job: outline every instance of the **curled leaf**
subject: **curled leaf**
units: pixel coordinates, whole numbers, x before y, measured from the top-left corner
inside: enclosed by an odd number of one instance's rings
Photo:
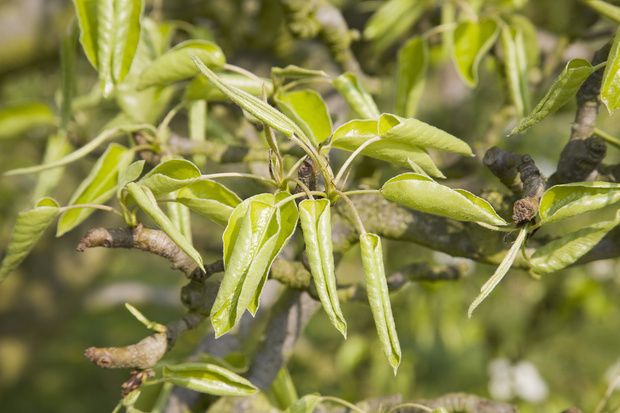
[[[486,19],[479,22],[463,22],[458,25],[454,32],[454,52],[453,57],[458,72],[465,81],[471,87],[475,87],[478,83],[479,77],[478,72],[478,68],[482,59],[490,49],[499,34],[499,26],[494,19]]]
[[[340,93],[359,116],[364,119],[379,119],[380,113],[373,98],[367,91],[358,78],[352,73],[344,73],[333,80],[333,85]]]
[[[199,392],[221,396],[247,396],[256,393],[258,390],[254,385],[244,378],[222,367],[216,365],[203,363],[185,363],[181,364],[164,366],[163,373],[163,377],[164,381]]]
[[[241,199],[235,194],[224,186],[216,182],[208,180],[201,180],[181,189],[177,194],[176,201],[181,203],[193,210],[211,219],[221,225],[226,226],[229,218],[236,206],[241,203]]]
[[[173,159],[161,163],[142,178],[140,179],[139,184],[150,189],[155,196],[172,192],[189,185],[197,180],[201,175],[200,170],[190,161],[182,159]]]

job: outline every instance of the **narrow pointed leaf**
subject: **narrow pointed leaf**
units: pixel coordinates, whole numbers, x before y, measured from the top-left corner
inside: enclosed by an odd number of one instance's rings
[[[158,206],[155,198],[149,188],[135,183],[129,183],[126,187],[127,190],[137,203],[156,223],[170,238],[174,242],[193,260],[197,263],[200,268],[204,271],[203,262],[200,255],[193,246],[174,225]]]
[[[193,210],[203,215],[221,225],[226,226],[229,218],[235,207],[241,203],[241,199],[235,194],[224,186],[216,182],[208,180],[201,180],[181,189],[177,194],[176,200]]]
[[[612,229],[620,223],[620,210],[613,221],[609,221],[599,222],[593,225],[586,227],[553,241],[538,249],[532,256],[530,261],[532,270],[536,273],[542,275],[558,271],[574,263],[589,251]]]
[[[504,51],[504,63],[509,92],[513,104],[520,119],[524,117],[530,112],[529,88],[527,74],[527,63],[523,35],[520,28],[513,29],[505,25],[502,29],[502,43]]]
[[[605,68],[601,89],[601,99],[606,106],[610,114],[620,107],[620,27],[619,27],[608,56],[607,64]]]
[[[426,150],[418,146],[403,141],[387,140],[381,140],[370,144],[360,152],[364,155],[383,160],[407,168],[411,167],[409,161],[414,162],[431,176],[440,177],[444,176],[434,163],[432,159]],[[368,140],[378,136],[379,134],[377,120],[353,120],[343,125],[336,130],[333,135],[331,145],[332,147],[353,152]]]
[[[98,0],[73,0],[74,6],[75,6],[78,23],[80,30],[80,42],[88,59],[94,68],[98,69],[98,21],[97,16]]]
[[[544,193],[541,199],[539,209],[539,214],[541,218],[541,224],[547,224],[588,212],[597,210],[620,201],[620,184],[605,182],[579,182],[553,186]]]
[[[418,103],[421,97],[425,81],[429,58],[428,53],[428,46],[425,40],[420,37],[413,37],[399,50],[398,55],[397,81],[396,102],[396,113],[407,118],[414,117],[417,109]]]
[[[194,62],[204,76],[229,98],[243,109],[264,123],[277,130],[289,137],[296,134],[308,144],[308,139],[295,123],[283,114],[263,101],[240,89],[225,83],[196,56],[192,54],[191,56]]]
[[[145,162],[144,160],[140,160],[132,163],[125,169],[119,169],[119,187],[123,187],[139,178],[139,177],[142,172]]]
[[[318,200],[304,200],[299,205],[299,215],[309,263],[316,288],[323,307],[331,322],[346,338],[347,332],[347,325],[341,310],[337,292],[331,232],[330,201],[326,199]]]
[[[14,269],[18,267],[32,249],[43,233],[59,212],[59,207],[57,203],[50,198],[43,198],[37,202],[34,209],[22,212],[18,214],[17,220],[3,259],[0,265],[0,282],[2,282]]]
[[[304,68],[294,65],[287,65],[285,68],[273,67],[271,71],[273,76],[277,76],[282,78],[295,79],[304,79],[314,77],[328,77],[327,73],[321,70],[313,70]]]
[[[178,44],[167,52],[156,59],[144,69],[137,85],[137,89],[143,89],[150,86],[163,85],[193,77],[200,73],[199,70],[190,57],[190,52],[199,58],[206,66],[214,68],[221,68],[226,62],[223,52],[216,44],[208,41],[200,40],[191,40]]]
[[[359,116],[364,119],[378,119],[380,115],[378,108],[372,97],[367,91],[358,78],[352,73],[344,73],[333,80],[333,85],[340,93]]]
[[[262,97],[263,85],[268,95],[273,94],[273,84],[271,80],[262,78],[259,80],[235,73],[221,73],[217,76],[226,84],[244,91],[256,97]],[[190,82],[185,91],[185,99],[191,100],[223,101],[228,99],[227,95],[221,91],[206,78],[202,76],[197,76]]]
[[[330,136],[332,131],[332,126],[331,119],[326,105],[321,95],[312,90],[303,90],[286,93],[280,93],[276,99],[276,103],[282,112],[297,123],[310,139],[311,143],[315,146],[322,142]]]
[[[395,376],[401,359],[401,350],[395,326],[388,290],[386,277],[383,262],[383,256],[380,238],[376,235],[367,233],[360,236],[360,246],[363,265],[365,276],[368,299],[383,351],[393,369]]]
[[[142,0],[115,0],[115,28],[114,41],[112,52],[112,62],[111,66],[112,74],[115,83],[120,84],[128,73],[138,46],[140,35],[141,26],[140,19],[142,14],[143,8]]]
[[[192,231],[191,222],[191,217],[189,208],[184,205],[180,203],[174,202],[167,202],[166,205],[168,213],[168,216],[173,224],[188,241],[189,243],[193,243]],[[175,195],[170,193],[167,197],[169,199],[174,199]]]
[[[142,178],[139,182],[140,185],[148,187],[155,196],[176,191],[195,182],[201,176],[201,172],[192,162],[182,159],[173,159],[161,163]]]
[[[371,43],[376,52],[382,52],[388,48],[399,39],[409,32],[425,10],[429,6],[429,2],[422,0],[413,1],[407,0],[390,0],[383,3],[368,21],[363,33],[365,38],[374,41]]]
[[[503,278],[510,268],[516,258],[521,247],[525,241],[527,233],[527,228],[522,228],[517,238],[505,257],[489,280],[481,287],[481,292],[471,304],[468,310],[468,318],[471,318],[473,312],[492,291]]]
[[[511,136],[524,131],[533,125],[539,122],[547,116],[554,113],[568,101],[577,91],[582,84],[593,71],[593,67],[587,60],[581,59],[573,59],[567,63],[566,67],[551,87],[547,93],[528,116],[520,121],[518,125],[510,132],[509,136]]]
[[[382,187],[381,192],[385,198],[414,209],[424,212],[464,221],[482,222],[491,225],[507,225],[506,221],[501,218],[487,201],[472,194],[467,191],[459,189],[455,190],[439,184],[428,177],[414,173],[406,173],[393,178],[386,182]]]
[[[113,143],[96,162],[88,176],[80,185],[76,190],[67,205],[86,204],[104,204],[115,194],[118,183],[119,175],[119,171],[126,169],[132,159],[133,155],[127,148]],[[62,214],[58,222],[57,232],[56,236],[60,236],[74,228],[85,220],[94,210],[90,208],[81,208],[79,209],[71,209]]]
[[[164,366],[163,373],[163,377],[164,381],[199,392],[221,396],[247,396],[256,393],[258,390],[254,385],[244,378],[222,367],[213,364],[199,363],[185,363],[181,364]]]
[[[458,72],[465,81],[471,87],[475,87],[478,83],[479,78],[478,71],[480,63],[495,41],[499,33],[499,27],[496,21],[492,19],[487,19],[479,22],[466,22],[460,23],[454,32],[454,49],[453,58]]]
[[[46,125],[53,125],[56,123],[54,115],[51,109],[46,105],[42,103],[30,103],[6,107],[0,111],[0,140],[8,138],[17,137],[23,133],[36,127]]]

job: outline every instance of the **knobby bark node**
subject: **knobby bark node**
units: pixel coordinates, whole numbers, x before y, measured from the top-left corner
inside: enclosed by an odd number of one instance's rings
[[[552,180],[552,184],[559,184],[585,181],[594,179],[597,173],[597,168],[605,157],[607,147],[605,141],[596,135],[585,139],[577,139],[569,141],[562,151],[558,165],[557,171]]]
[[[513,214],[512,219],[518,225],[522,225],[534,219],[538,213],[540,200],[546,188],[546,180],[536,165],[533,159],[528,155],[522,155],[520,164],[517,167],[522,185],[523,189],[522,194],[522,198],[516,201],[513,207]]]
[[[147,337],[135,344],[123,347],[119,347],[97,348],[93,347],[86,349],[83,355],[98,366],[104,368],[127,368],[148,369],[154,366],[163,356],[166,352],[168,347],[167,333],[157,333]]]

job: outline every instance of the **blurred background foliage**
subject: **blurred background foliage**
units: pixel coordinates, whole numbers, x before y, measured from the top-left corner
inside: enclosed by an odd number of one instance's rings
[[[557,412],[574,405],[591,412],[600,401],[620,361],[620,273],[615,259],[571,268],[535,281],[523,271],[513,270],[469,321],[465,310],[495,267],[469,262],[468,276],[462,281],[412,284],[393,295],[392,302],[404,358],[396,378],[381,353],[370,311],[363,303],[343,303],[345,316],[349,323],[349,338],[344,342],[322,311],[316,314],[299,343],[288,367],[299,395],[315,392],[354,401],[401,392],[405,400],[433,398],[449,392],[462,391],[515,402],[523,412]],[[89,222],[58,240],[49,230],[20,268],[0,285],[0,407],[6,412],[110,412],[120,396],[119,384],[128,377],[125,371],[102,371],[82,357],[85,347],[130,344],[144,337],[147,332],[122,306],[129,301],[151,319],[165,324],[184,313],[177,295],[185,280],[162,259],[134,251],[91,250],[81,255],[74,251],[82,234],[94,226],[115,226],[119,223],[97,212]],[[435,49],[418,117],[470,143],[480,156],[491,145],[532,156],[544,172],[551,172],[569,135],[575,107],[572,102],[525,134],[506,139],[505,104],[502,81],[493,69],[500,63],[492,55],[483,61],[479,87],[469,90],[441,51]],[[172,44],[190,38],[214,39],[223,49],[230,62],[267,77],[271,67],[292,64],[336,74],[341,73],[322,44],[315,40],[296,40],[286,31],[282,9],[276,0],[186,1],[150,1],[144,5],[178,27]],[[60,69],[58,55],[59,39],[75,14],[70,0],[0,0],[0,107],[41,100],[52,106],[59,100]],[[589,58],[615,31],[616,25],[581,1],[528,0],[460,1],[474,9],[481,6],[522,13],[537,26],[542,63],[531,71],[534,104],[571,57]],[[439,7],[429,8],[424,16],[381,48],[365,40],[354,42],[352,48],[366,73],[381,82],[374,90],[382,112],[393,110],[395,54],[408,36],[428,30],[439,22]],[[0,246],[6,246],[17,212],[31,207],[37,175],[0,176]],[[20,135],[0,140],[0,169],[4,171],[41,162],[51,128],[44,125]],[[414,261],[451,262],[455,259],[411,244],[388,242],[385,247],[388,273]],[[501,186],[482,166],[479,157],[466,169],[450,175],[449,184],[477,191]],[[195,221],[194,243],[208,262],[219,258],[222,229],[205,221]],[[333,0],[352,28],[362,32],[381,1]],[[98,106],[96,113],[86,110],[77,114],[78,132],[71,136],[76,146],[94,134],[114,111]],[[98,156],[68,166],[55,197],[65,203]],[[523,365],[535,366],[529,382],[541,382],[533,392],[500,383],[492,366],[499,366],[504,373]],[[77,53],[76,95],[86,95],[98,78],[82,53]],[[350,251],[337,270],[340,281],[352,281],[363,274],[357,251]],[[380,182],[391,167],[378,161],[364,161],[355,179]],[[213,122],[209,134],[225,142],[240,132],[235,120],[224,116]],[[206,326],[186,334],[166,359],[182,359],[199,341]],[[603,113],[598,126],[615,136],[620,136],[620,125]],[[449,172],[452,159],[439,159],[440,168]],[[614,396],[608,405],[609,412],[620,405],[620,396]],[[610,147],[608,158],[617,161],[617,150]],[[150,409],[148,397],[139,408]]]

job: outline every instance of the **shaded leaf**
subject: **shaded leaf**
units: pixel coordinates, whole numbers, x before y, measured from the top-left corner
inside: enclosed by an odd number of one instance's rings
[[[321,401],[321,396],[317,393],[313,394],[309,394],[305,395],[287,408],[284,413],[313,413],[320,403]]]
[[[132,182],[125,186],[127,190],[137,203],[156,223],[170,238],[174,242],[193,260],[198,264],[200,268],[204,271],[202,259],[200,255],[191,244],[181,233],[159,207],[155,198],[149,188]]]
[[[502,29],[502,43],[504,51],[504,64],[508,86],[512,102],[517,112],[518,118],[523,118],[530,112],[529,85],[527,74],[528,67],[524,41],[522,31],[518,28],[511,28],[505,25]]]
[[[532,270],[536,273],[541,275],[551,273],[562,269],[572,264],[588,252],[612,229],[620,223],[620,211],[618,211],[614,220],[610,221],[599,222],[593,225],[580,229],[561,238],[553,241],[538,249],[532,256],[530,262]]]
[[[258,390],[254,385],[244,378],[222,367],[216,365],[203,363],[184,363],[182,364],[164,366],[163,373],[163,377],[164,381],[199,392],[221,396],[247,396],[256,393]]]
[[[608,56],[607,64],[605,68],[601,89],[601,99],[606,106],[610,114],[620,107],[620,26],[619,26]]]
[[[140,179],[139,184],[150,189],[154,196],[163,194],[173,192],[191,184],[197,180],[201,175],[200,170],[190,161],[182,159],[173,159],[161,163]]]
[[[540,201],[539,210],[539,214],[541,218],[540,225],[547,224],[588,212],[600,209],[617,202],[620,200],[620,184],[616,183],[602,182],[578,182],[553,186],[544,193]]]
[[[201,180],[181,189],[177,194],[176,201],[203,215],[221,225],[226,226],[229,218],[235,207],[241,203],[241,199],[235,194],[224,186],[216,182],[208,180]]]
[[[359,80],[353,73],[348,72],[340,75],[332,81],[333,85],[340,93],[359,116],[364,119],[378,119],[380,115],[378,108],[371,95],[367,92],[365,88]]]
[[[365,233],[360,236],[360,247],[367,289],[368,299],[382,349],[393,369],[395,376],[401,359],[401,350],[394,322],[383,261],[383,256],[380,238],[377,235]]]
[[[368,21],[363,33],[365,38],[373,41],[372,46],[377,52],[381,52],[385,50],[412,29],[413,26],[420,17],[424,11],[429,5],[428,1],[420,0],[416,1],[404,0],[389,0],[381,4],[381,5]]]
[[[471,87],[475,87],[479,81],[478,68],[482,59],[490,49],[499,34],[499,27],[497,23],[494,19],[486,19],[479,22],[463,22],[458,25],[454,32],[454,41],[453,58],[458,72],[465,81]]]
[[[137,89],[143,89],[150,86],[163,85],[193,77],[200,73],[198,69],[190,57],[190,53],[192,53],[208,66],[214,68],[221,68],[226,62],[224,55],[219,46],[212,42],[201,40],[191,40],[180,43],[156,59],[143,70],[137,85]]]
[[[34,209],[19,213],[4,257],[0,266],[0,282],[2,282],[13,270],[17,268],[30,252],[45,230],[51,222],[59,213],[59,206],[52,198],[43,198],[37,202]]]
[[[324,77],[329,76],[324,71],[320,70],[316,70],[308,69],[294,65],[287,65],[285,68],[273,67],[271,71],[272,76],[277,76],[282,78],[297,79],[302,79],[314,77]]]
[[[437,183],[430,178],[416,173],[407,173],[394,177],[386,182],[381,189],[381,193],[387,199],[420,211],[464,221],[482,222],[491,225],[507,225],[506,221],[501,218],[487,201],[461,189],[452,189]]]
[[[27,104],[23,104],[7,107],[0,111],[0,139],[4,139],[13,137],[17,137],[21,134],[36,127],[46,125],[54,125],[56,122],[52,110],[46,105],[42,103],[31,103]]]
[[[418,103],[421,97],[425,81],[429,58],[428,53],[428,46],[425,40],[420,37],[413,37],[399,50],[398,55],[397,81],[396,102],[396,113],[409,118],[415,116]]]
[[[607,17],[617,23],[620,23],[620,7],[619,7],[608,2],[603,0],[582,0],[582,2],[586,4],[595,10],[602,15]]]
[[[288,117],[296,122],[309,138],[311,143],[315,146],[322,142],[331,135],[332,127],[331,119],[326,105],[320,94],[312,90],[303,90],[294,92],[280,93],[276,98],[276,102],[281,111]]]
[[[347,334],[347,325],[341,310],[338,298],[334,265],[330,211],[330,201],[325,199],[317,200],[304,200],[299,205],[300,222],[306,247],[306,251],[311,271],[320,300],[331,322],[346,338]]]
[[[593,71],[593,67],[587,60],[581,59],[573,59],[567,63],[566,67],[551,87],[547,93],[528,116],[520,121],[518,125],[510,132],[509,136],[522,132],[543,119],[547,116],[555,112],[567,102],[577,91],[582,84]]]

